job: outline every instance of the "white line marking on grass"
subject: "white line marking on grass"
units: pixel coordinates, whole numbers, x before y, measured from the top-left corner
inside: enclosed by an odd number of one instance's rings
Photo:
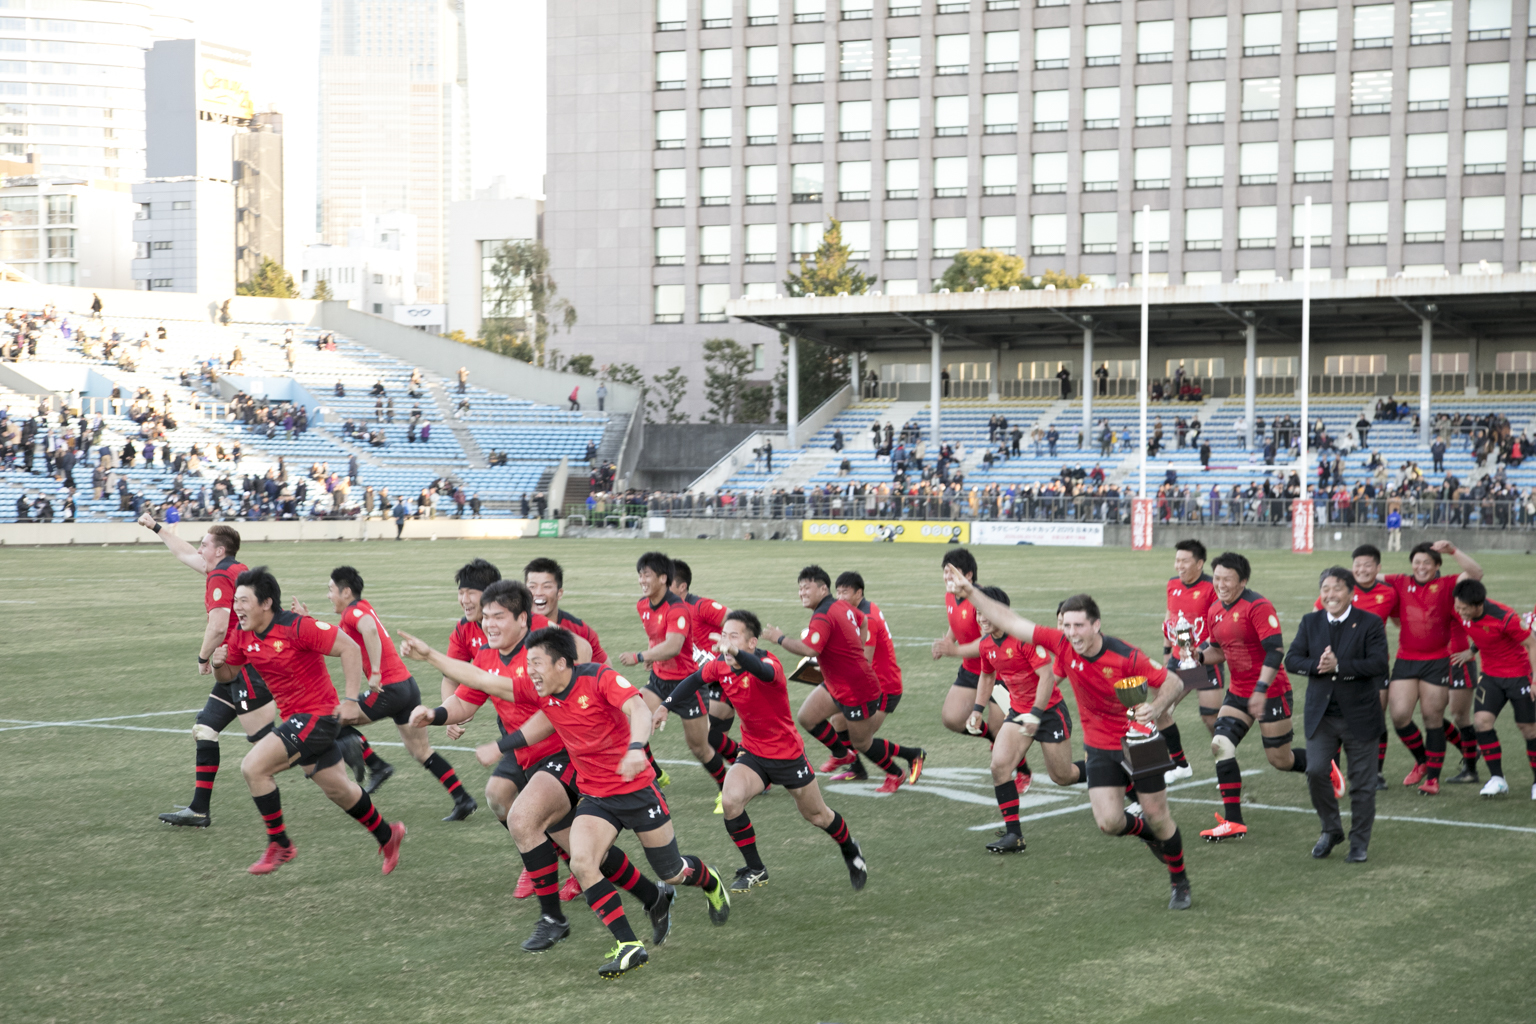
[[[1037,820],[1091,808],[1091,803],[1085,802],[1068,807],[1055,809],[1020,817],[1021,822]],[[1173,792],[1198,786],[1211,784],[1214,779],[1195,779],[1166,788],[1165,792]],[[968,827],[967,831],[984,831],[1001,827],[1005,823],[999,821],[981,825]],[[1079,783],[1072,786],[1061,788],[1086,796],[1086,789],[1079,790],[1075,787],[1083,784]],[[1245,776],[1263,774],[1261,769],[1252,769],[1241,772]],[[1178,802],[1176,798],[1170,798],[1170,802]],[[1205,802],[1203,801],[1183,801],[1187,802]]]
[[[1413,816],[1405,816],[1376,814],[1375,821],[1393,821],[1519,832],[1536,834],[1536,828],[1479,822],[1461,821]],[[1242,805],[1246,808],[1308,814],[1316,814],[1315,808],[1255,803],[1246,802]],[[1194,803],[1219,806],[1220,800],[1204,800],[1189,798],[1170,798],[1170,802]],[[1347,817],[1352,813],[1347,810],[1341,810],[1341,816]]]
[[[23,720],[0,719],[0,722],[12,723],[9,728],[18,729],[67,726],[82,726],[136,719],[196,713],[202,709],[190,709],[188,710],[159,712],[68,721],[51,722]],[[9,731],[9,729],[0,729],[0,731]]]

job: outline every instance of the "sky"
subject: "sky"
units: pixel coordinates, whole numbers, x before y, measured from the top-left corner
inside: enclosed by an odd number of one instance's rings
[[[245,0],[198,0],[184,8],[196,19],[198,35],[211,41],[252,50],[256,107],[279,110],[284,115],[286,263],[294,267],[304,246],[319,239],[315,232],[318,122],[319,0],[267,0],[258,9]],[[545,94],[544,0],[465,0],[469,47],[472,188],[487,188],[495,177],[505,177],[511,194],[541,197],[545,154]]]

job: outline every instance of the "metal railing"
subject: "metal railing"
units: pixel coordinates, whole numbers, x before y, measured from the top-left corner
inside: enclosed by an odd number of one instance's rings
[[[866,520],[1055,521],[1114,524],[1129,524],[1133,494],[1128,490],[1122,494],[976,493],[933,495],[846,495],[835,493],[720,492],[716,494],[658,494],[639,500],[595,500],[592,506],[569,504],[565,511],[566,520],[585,525],[636,528],[646,517],[779,520],[828,519]],[[1328,496],[1313,495],[1318,525],[1384,528],[1394,506],[1405,528],[1536,529],[1536,498],[1503,499],[1377,498],[1341,503]],[[1230,496],[1224,493],[1216,496],[1153,497],[1156,522],[1213,525],[1289,527],[1294,498],[1282,496]]]

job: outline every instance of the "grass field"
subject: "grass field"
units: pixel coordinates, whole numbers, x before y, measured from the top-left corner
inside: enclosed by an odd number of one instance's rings
[[[801,820],[782,791],[750,805],[772,884],[737,900],[727,927],[711,928],[700,893],[683,892],[672,937],[644,971],[610,984],[594,973],[611,939],[581,902],[568,905],[573,937],[539,958],[520,951],[538,908],[510,898],[520,862],[489,811],[446,825],[447,796],[398,746],[378,746],[401,769],[377,797],[382,812],[411,826],[397,873],[381,879],[373,842],[295,771],[279,779],[298,859],[270,878],[246,874],[265,839],[237,768],[247,744],[227,732],[210,830],[168,829],[155,818],[191,794],[191,721],[208,688],[191,670],[202,613],[200,580],[160,548],[0,551],[0,866],[0,1021],[702,1022],[887,1024],[948,1021],[1393,1022],[1411,1013],[1492,1024],[1536,1017],[1520,950],[1528,951],[1536,829],[1521,741],[1507,716],[1500,722],[1512,795],[1494,803],[1458,786],[1431,800],[1398,786],[1410,759],[1394,740],[1369,864],[1309,858],[1318,830],[1302,777],[1269,771],[1253,738],[1240,749],[1250,807],[1248,840],[1209,847],[1194,838],[1220,803],[1193,700],[1179,712],[1197,782],[1174,793],[1195,895],[1191,913],[1168,913],[1166,872],[1136,842],[1103,837],[1093,827],[1082,792],[1039,784],[1025,800],[1027,853],[1002,859],[982,850],[997,820],[982,741],[944,732],[937,713],[955,664],[931,662],[926,642],[944,628],[937,548],[677,541],[666,549],[692,563],[697,590],[792,630],[807,618],[795,598],[795,574],[805,561],[861,570],[889,620],[906,673],[906,699],[885,733],[931,751],[924,781],[887,798],[846,782],[826,787],[871,862],[868,889],[853,894],[835,845]],[[640,541],[249,545],[241,560],[273,567],[289,595],[323,609],[327,572],[340,561],[357,565],[385,622],[443,643],[457,616],[452,571],[482,555],[513,576],[534,553],[557,556],[567,568],[566,608],[596,624],[610,653],[641,646],[633,568]],[[1004,586],[1022,611],[1043,618],[1066,593],[1087,588],[1101,601],[1107,630],[1156,652],[1171,551],[978,548],[983,580]],[[668,792],[682,847],[732,874],[740,862],[711,806],[714,788],[671,728],[655,744],[675,779]],[[1292,626],[1311,602],[1318,572],[1334,558],[1258,552],[1253,582]],[[1483,559],[1492,596],[1525,610],[1536,596],[1530,557],[1492,553]],[[495,733],[487,713],[460,742],[442,748],[477,796],[488,774],[466,749]],[[375,741],[396,739],[387,722],[370,730]],[[633,835],[620,840],[641,864]]]

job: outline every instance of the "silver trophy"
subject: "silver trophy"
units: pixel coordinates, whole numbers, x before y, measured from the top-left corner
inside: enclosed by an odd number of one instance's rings
[[[1191,623],[1180,610],[1177,621],[1165,624],[1165,635],[1178,659],[1174,669],[1187,689],[1205,689],[1220,685],[1212,672],[1201,664],[1196,653],[1205,636],[1205,619],[1199,616]]]

